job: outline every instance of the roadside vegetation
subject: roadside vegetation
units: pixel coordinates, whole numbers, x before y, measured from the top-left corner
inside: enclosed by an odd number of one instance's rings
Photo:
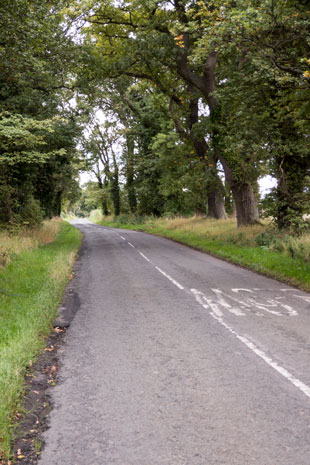
[[[56,238],[62,224],[61,220],[57,218],[44,221],[42,225],[34,229],[26,229],[22,230],[18,233],[11,230],[4,230],[0,231],[0,267],[4,267],[15,257],[24,250],[29,250],[34,249],[54,241]]]
[[[236,228],[236,219],[217,220],[196,216],[188,218],[182,217],[171,218],[135,217],[128,215],[123,215],[118,217],[106,217],[97,223],[109,226],[143,231],[172,239],[232,262],[298,287],[310,292],[310,233],[306,232],[299,236],[295,236],[287,233],[277,231],[269,220],[260,225]]]
[[[56,315],[57,307],[69,278],[74,261],[81,242],[81,233],[64,221],[54,220],[44,223],[42,228],[16,234],[5,232],[0,233],[1,248],[0,287],[0,429],[0,460],[9,458],[11,445],[14,438],[14,425],[18,419],[18,412],[22,411],[22,398],[25,373],[32,365],[36,356],[43,348],[46,337],[50,331],[52,322]]]

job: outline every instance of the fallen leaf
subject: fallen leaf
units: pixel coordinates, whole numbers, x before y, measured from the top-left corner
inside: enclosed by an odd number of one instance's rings
[[[54,348],[56,347],[52,346],[49,348],[45,348],[44,351],[52,351],[56,349]]]
[[[54,365],[53,365],[50,370],[50,373],[52,373],[56,371],[57,371],[57,367]]]

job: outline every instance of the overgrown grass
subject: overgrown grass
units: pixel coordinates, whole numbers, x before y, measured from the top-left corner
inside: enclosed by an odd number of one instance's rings
[[[132,221],[126,223],[122,218],[106,217],[98,223],[110,226],[145,231],[175,240],[212,254],[219,257],[295,286],[310,292],[310,234],[304,234],[300,237],[293,237],[289,235],[279,234],[267,223],[261,226],[257,225],[250,227],[236,228],[236,219],[218,220],[212,220],[200,217],[185,218],[181,217],[173,218],[146,218],[142,224],[136,224]]]
[[[55,239],[59,231],[61,224],[61,220],[56,218],[55,219],[44,221],[42,227],[35,229],[21,231],[21,232],[14,234],[8,231],[0,231],[0,267],[6,266],[11,260],[18,255],[21,251],[26,250],[34,249],[51,242]]]
[[[14,416],[18,407],[23,391],[23,382],[26,369],[31,365],[34,358],[44,345],[44,341],[51,328],[51,324],[56,315],[57,307],[60,300],[81,242],[81,233],[67,223],[58,221],[51,224],[49,229],[46,224],[42,230],[34,233],[34,237],[25,240],[25,246],[21,246],[21,250],[15,249],[18,253],[5,268],[0,269],[0,400],[0,459],[9,457],[11,441],[14,435]],[[47,245],[38,246],[41,242]],[[59,231],[56,240],[55,235]]]

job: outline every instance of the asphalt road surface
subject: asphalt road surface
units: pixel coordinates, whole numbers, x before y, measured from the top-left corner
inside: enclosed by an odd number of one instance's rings
[[[272,280],[170,241],[138,232],[119,230],[98,226],[84,220],[74,223],[84,234],[84,246],[73,288],[81,305],[68,332],[62,354],[60,381],[53,391],[54,407],[50,416],[50,428],[45,435],[46,444],[39,461],[41,465],[310,465],[309,409],[310,405],[310,295]]]

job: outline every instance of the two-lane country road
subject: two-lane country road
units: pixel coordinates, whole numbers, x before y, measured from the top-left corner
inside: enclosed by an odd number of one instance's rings
[[[50,416],[50,428],[45,434],[46,444],[39,461],[41,465],[310,465],[309,409],[310,405],[310,295],[194,250],[161,238],[138,232],[119,230],[98,226],[84,220],[74,223],[84,234],[84,245],[74,286],[80,300],[80,307],[67,334],[62,354],[60,381],[53,391],[54,408]]]

